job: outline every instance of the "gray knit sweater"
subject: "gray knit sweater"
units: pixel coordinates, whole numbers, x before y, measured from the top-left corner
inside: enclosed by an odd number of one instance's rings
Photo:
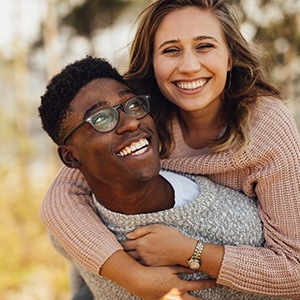
[[[125,240],[125,234],[137,227],[150,224],[159,223],[169,225],[175,227],[183,233],[194,238],[201,239],[206,242],[224,245],[240,245],[263,246],[263,230],[255,200],[249,198],[238,192],[216,184],[201,176],[188,176],[200,185],[201,193],[198,198],[182,206],[158,212],[143,214],[127,215],[113,212],[108,210],[97,202],[95,202],[100,216],[105,224],[117,237],[119,241]],[[96,300],[105,300],[118,299],[123,300],[139,298],[130,294],[115,283],[101,276],[96,275],[80,265],[73,262],[77,267],[81,275],[89,286]],[[225,286],[220,286],[216,288],[193,292],[193,294],[204,299],[222,300],[229,299],[280,299],[271,297],[249,294],[234,290]],[[200,272],[196,274],[181,275],[186,279],[205,279],[210,277]]]

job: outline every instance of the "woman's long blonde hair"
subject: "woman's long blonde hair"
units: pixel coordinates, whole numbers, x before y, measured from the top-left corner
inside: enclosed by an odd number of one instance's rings
[[[279,92],[275,86],[270,82],[264,72],[263,63],[257,52],[253,51],[241,34],[237,20],[232,5],[223,0],[157,0],[144,9],[139,16],[139,25],[131,48],[129,69],[125,76],[126,81],[139,93],[149,93],[152,95],[151,112],[156,124],[161,145],[160,154],[162,158],[167,158],[172,148],[173,142],[171,131],[171,121],[178,108],[165,98],[160,91],[157,84],[154,76],[153,61],[153,56],[154,38],[157,30],[164,17],[171,12],[188,6],[192,6],[211,11],[219,21],[222,29],[232,63],[232,69],[228,74],[225,88],[223,92],[223,104],[219,115],[225,120],[227,127],[226,131],[223,137],[211,143],[211,149],[216,152],[221,151],[237,146],[241,149],[247,144],[249,137],[249,123],[251,115],[251,108],[256,102],[259,96],[268,95],[273,95],[279,98]]]

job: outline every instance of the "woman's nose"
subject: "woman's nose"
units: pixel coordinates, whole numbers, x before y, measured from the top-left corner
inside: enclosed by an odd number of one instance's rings
[[[196,53],[193,53],[195,52],[188,50],[190,51],[185,51],[182,56],[180,62],[179,60],[178,70],[182,73],[194,73],[200,70],[202,66],[199,58]]]

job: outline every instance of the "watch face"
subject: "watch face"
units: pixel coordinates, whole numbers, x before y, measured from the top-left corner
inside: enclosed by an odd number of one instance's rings
[[[196,260],[191,260],[190,259],[189,264],[190,269],[196,270],[197,269],[200,267],[200,263]]]

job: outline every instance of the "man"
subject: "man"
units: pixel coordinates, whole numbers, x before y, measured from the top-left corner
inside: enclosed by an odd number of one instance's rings
[[[199,264],[204,242],[262,245],[262,229],[255,204],[239,193],[216,185],[203,177],[188,178],[171,172],[160,172],[160,165],[158,147],[158,139],[153,120],[148,114],[150,109],[150,95],[137,96],[125,84],[121,76],[105,61],[97,58],[87,57],[68,66],[50,82],[39,109],[43,127],[58,146],[58,153],[64,164],[71,168],[77,168],[83,173],[93,193],[95,206],[105,225],[115,233],[119,241],[124,240],[126,233],[138,226],[153,223],[164,223],[175,227],[192,237],[191,242],[198,240],[195,254],[191,251],[190,267]],[[177,293],[183,295],[183,299],[194,299],[186,291],[199,289],[196,296],[219,297],[214,299],[221,299],[226,296],[230,299],[261,299],[238,292],[225,287],[218,287],[214,289],[206,289],[215,286],[214,281],[204,280],[210,278],[199,272],[182,276],[186,279],[202,279],[193,281],[185,281],[178,278],[177,273],[188,273],[187,269],[182,267],[167,267],[151,268],[140,265],[131,259],[122,251],[118,251],[107,260],[102,269],[102,276],[96,275],[77,263],[75,259],[54,240],[58,250],[74,263],[89,286],[96,299],[138,299],[127,291],[146,299],[153,299],[151,292],[141,286],[137,288],[141,282],[158,290],[159,298],[163,297],[162,286],[167,292],[178,285]],[[238,214],[226,216],[225,222],[218,217],[226,210],[226,205],[236,205]],[[181,194],[177,184],[186,186],[187,194]],[[238,213],[243,212],[242,217]]]

